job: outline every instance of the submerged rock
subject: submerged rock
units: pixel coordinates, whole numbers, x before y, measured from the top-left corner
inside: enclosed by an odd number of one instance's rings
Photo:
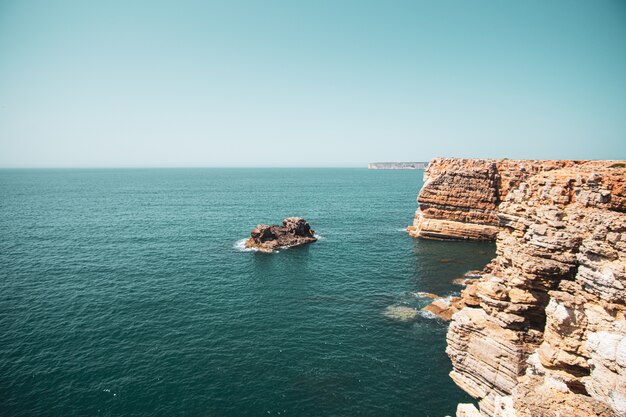
[[[480,270],[470,270],[464,274],[464,278],[469,279],[476,279],[481,278],[484,274],[484,272]]]
[[[256,228],[251,231],[250,238],[245,242],[245,247],[257,249],[261,251],[268,252],[281,248],[298,246],[316,241],[317,239],[314,234],[314,230],[311,229],[309,224],[305,219],[297,217],[291,217],[283,220],[283,226],[259,224]]]
[[[413,320],[417,315],[417,310],[414,308],[402,306],[390,306],[385,309],[383,314],[387,317],[396,320],[406,322]]]
[[[466,286],[476,280],[482,277],[484,272],[476,270],[466,272],[463,276],[464,277],[454,279],[452,282],[455,285],[462,286]]]
[[[436,294],[427,292],[416,292],[412,294],[420,298],[428,298],[435,299],[440,298],[440,296]]]
[[[452,284],[463,287],[467,285],[470,281],[469,279],[465,278],[455,278],[452,282]]]

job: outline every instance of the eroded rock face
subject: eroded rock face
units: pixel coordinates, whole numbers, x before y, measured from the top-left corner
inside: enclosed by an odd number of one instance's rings
[[[419,207],[416,212],[413,225],[408,227],[408,232],[415,237],[444,240],[449,239],[494,240],[499,230],[497,207],[509,192],[528,178],[542,171],[547,171],[580,164],[580,161],[530,161],[436,158],[430,162],[424,176],[424,184],[418,196]]]
[[[453,315],[447,337],[447,352],[454,366],[450,376],[464,390],[479,400],[481,415],[526,417],[545,416],[626,416],[626,169],[623,161],[517,161],[435,160],[429,166],[436,174],[428,173],[424,187],[430,190],[420,194],[421,216],[431,220],[451,221],[461,224],[439,238],[463,236],[465,225],[496,227],[497,233],[497,254],[480,278],[470,283],[462,294],[463,309]],[[432,238],[433,228],[418,221],[412,232],[415,236]],[[488,238],[492,229],[484,228],[480,234],[471,228],[468,238]],[[445,173],[446,169],[460,170],[461,174]],[[467,415],[466,407],[459,410],[459,415]],[[462,214],[449,214],[457,207]],[[445,197],[444,189],[449,189],[450,197]]]
[[[255,248],[262,251],[269,252],[281,248],[298,246],[316,241],[317,239],[308,222],[302,218],[294,217],[283,219],[283,225],[267,225],[261,224],[251,231],[250,237],[244,245],[248,248]]]

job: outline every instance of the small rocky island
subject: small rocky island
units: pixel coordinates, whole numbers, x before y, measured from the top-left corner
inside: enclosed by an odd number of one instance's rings
[[[245,244],[245,248],[253,248],[265,252],[271,252],[274,250],[287,247],[293,247],[302,245],[313,242],[317,240],[309,224],[305,219],[297,217],[291,217],[283,220],[283,225],[268,225],[260,224],[250,232],[250,237]]]

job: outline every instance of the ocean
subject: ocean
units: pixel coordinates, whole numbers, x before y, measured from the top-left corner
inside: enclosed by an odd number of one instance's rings
[[[461,291],[451,282],[467,270],[482,268],[495,253],[494,243],[417,241],[401,230],[412,222],[423,171],[369,171],[365,169],[80,169],[0,170],[0,416],[453,416],[457,403],[472,401],[447,376],[452,367],[445,353],[446,323],[422,314],[407,323],[385,316],[387,306],[423,307],[429,301],[413,294],[420,291],[449,296]],[[321,239],[313,244],[267,254],[242,249],[241,242],[258,223],[279,223],[287,216],[305,217]]]

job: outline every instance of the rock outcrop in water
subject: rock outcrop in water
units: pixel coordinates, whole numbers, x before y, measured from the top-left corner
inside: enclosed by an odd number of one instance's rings
[[[266,252],[270,252],[281,248],[298,246],[313,242],[317,240],[309,224],[305,219],[297,217],[291,217],[283,220],[283,225],[267,225],[261,224],[251,231],[250,238],[245,242],[245,247],[250,248],[254,248]]]
[[[417,237],[491,239],[497,235],[497,255],[485,269],[482,277],[470,283],[461,296],[465,307],[453,315],[447,336],[447,352],[454,366],[450,376],[461,388],[479,400],[480,415],[504,417],[569,416],[626,416],[626,164],[622,161],[534,161],[437,159],[431,162],[423,189],[419,198],[421,208],[411,233]],[[472,406],[463,404],[456,415],[473,415]]]

